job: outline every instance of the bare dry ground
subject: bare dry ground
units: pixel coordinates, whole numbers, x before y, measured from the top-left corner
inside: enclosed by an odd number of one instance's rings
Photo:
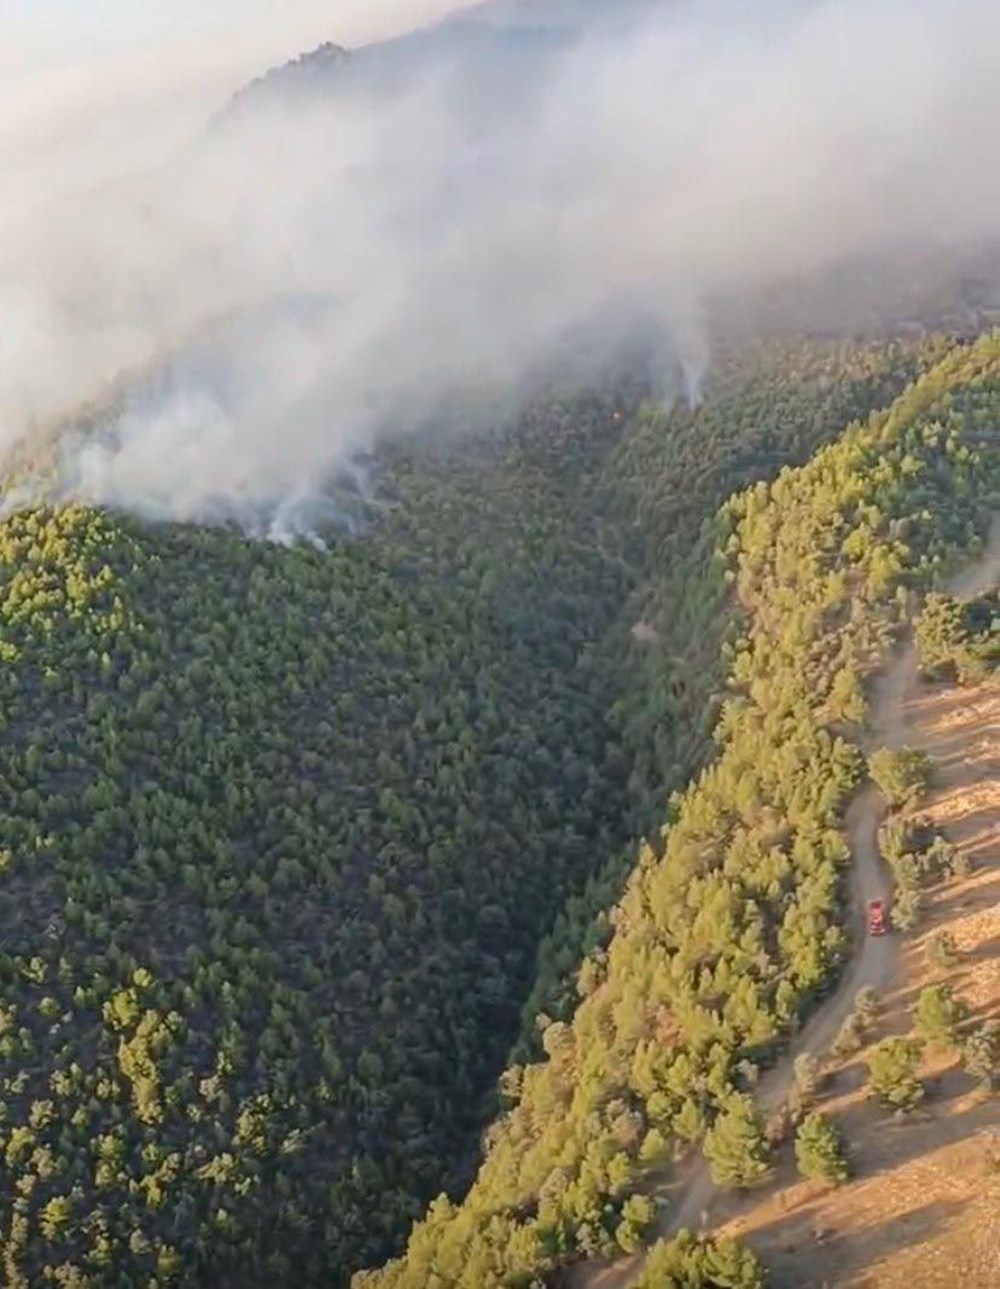
[[[772,1188],[742,1200],[718,1200],[711,1210],[708,1224],[744,1238],[763,1256],[777,1289],[830,1286],[872,1289],[928,1289],[935,1286],[1000,1289],[1000,1099],[979,1092],[952,1052],[928,1052],[922,1071],[929,1091],[922,1109],[900,1120],[866,1100],[864,1050],[847,1061],[831,1062],[820,1108],[837,1123],[850,1145],[857,1180],[835,1191],[797,1178],[787,1150]],[[918,683],[903,702],[906,741],[926,748],[935,762],[935,788],[919,807],[974,863],[970,877],[931,890],[919,930],[904,940],[893,986],[885,994],[874,1040],[910,1029],[910,1009],[925,984],[946,980],[969,1006],[976,1020],[1000,1015],[1000,686],[967,689]],[[924,952],[928,936],[942,929],[952,933],[961,956],[953,969],[934,969]]]

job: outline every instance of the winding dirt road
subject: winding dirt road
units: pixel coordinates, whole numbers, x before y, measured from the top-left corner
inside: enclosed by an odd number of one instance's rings
[[[795,1038],[777,1064],[762,1076],[755,1091],[755,1099],[765,1116],[776,1110],[790,1093],[794,1082],[794,1060],[803,1052],[818,1053],[828,1048],[853,1008],[857,991],[867,985],[881,992],[892,982],[900,955],[897,936],[871,937],[864,932],[864,912],[869,900],[890,897],[891,877],[879,854],[877,836],[884,809],[879,793],[871,784],[857,795],[846,814],[845,831],[852,852],[851,899],[857,949],[834,994],[822,1005]],[[869,709],[868,746],[902,746],[907,739],[906,703],[918,677],[916,653],[911,646],[895,655],[875,683]],[[713,1182],[707,1162],[699,1157],[688,1175],[683,1191],[664,1213],[657,1237],[669,1237],[683,1228],[698,1229],[720,1191]],[[1000,515],[994,517],[986,549],[975,563],[948,582],[947,592],[960,598],[971,598],[994,586],[1000,578]],[[586,1264],[574,1269],[567,1282],[576,1289],[626,1289],[641,1269],[643,1254],[609,1264]],[[662,1201],[665,1187],[650,1192]]]

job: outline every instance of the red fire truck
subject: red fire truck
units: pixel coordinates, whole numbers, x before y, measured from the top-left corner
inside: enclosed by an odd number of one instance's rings
[[[868,905],[867,925],[869,935],[878,936],[886,934],[887,930],[885,906],[883,900],[871,900]]]

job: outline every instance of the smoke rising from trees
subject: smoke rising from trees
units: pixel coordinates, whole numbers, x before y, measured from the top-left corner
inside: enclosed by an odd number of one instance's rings
[[[614,7],[569,3],[497,3],[388,45],[368,47],[322,77],[255,94],[202,130],[190,122],[199,91],[157,98],[157,113],[127,128],[127,94],[94,107],[91,119],[118,123],[62,151],[58,174],[22,149],[9,153],[0,220],[0,442],[9,447],[123,386],[97,428],[64,440],[62,486],[77,496],[168,519],[279,516],[294,527],[335,469],[379,436],[425,425],[448,396],[514,387],[574,329],[606,315],[640,314],[655,321],[694,395],[708,352],[704,306],[859,260],[971,255],[1000,234],[1000,173],[995,164],[1000,13],[990,0],[788,0],[633,3]]]

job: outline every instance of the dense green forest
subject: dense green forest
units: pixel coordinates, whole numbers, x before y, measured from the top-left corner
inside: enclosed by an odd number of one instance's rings
[[[945,341],[934,337],[921,344],[789,341],[748,346],[729,355],[711,371],[702,404],[695,410],[643,408],[619,439],[606,466],[595,540],[626,566],[631,593],[603,646],[606,670],[620,678],[610,719],[627,757],[629,796],[637,834],[660,828],[668,794],[681,788],[711,753],[713,729],[727,669],[722,646],[734,627],[732,599],[722,563],[716,559],[716,510],[731,493],[752,482],[773,477],[781,464],[802,462],[852,420],[891,403],[904,387],[943,352]],[[634,863],[633,847],[608,855],[584,890],[570,898],[540,953],[536,982],[524,1010],[524,1033],[514,1053],[518,1060],[539,1052],[536,1016],[566,1020],[576,1003],[575,975],[583,956],[607,942],[611,928],[608,916]]]
[[[866,711],[864,680],[945,566],[979,541],[1000,493],[1000,337],[993,335],[968,350],[958,346],[887,409],[853,426],[807,464],[735,496],[716,519],[719,562],[745,616],[745,630],[728,647],[728,693],[717,724],[718,755],[674,805],[658,837],[643,847],[623,898],[611,915],[614,938],[584,961],[578,975],[579,1004],[569,1023],[555,1020],[543,1030],[544,1060],[508,1069],[500,1083],[509,1108],[488,1131],[479,1176],[463,1202],[440,1196],[413,1232],[404,1258],[355,1279],[359,1289],[533,1284],[562,1262],[635,1250],[656,1215],[640,1179],[691,1148],[702,1148],[721,1184],[750,1186],[767,1171],[767,1142],[751,1093],[758,1072],[834,977],[848,947],[840,903],[848,852],[840,826],[846,801],[865,770],[857,739]]]
[[[520,1106],[490,1132],[486,1167],[459,1216],[440,1200],[388,1283],[501,1283],[639,1231],[643,1204],[625,1198],[639,1161],[669,1143],[677,1122],[698,1136],[730,1089],[735,1059],[766,1047],[827,976],[842,947],[832,921],[838,853],[831,816],[855,772],[850,750],[816,725],[786,755],[781,771],[801,776],[802,810],[822,817],[819,835],[796,848],[767,813],[790,810],[769,771],[746,774],[746,834],[728,839],[747,900],[709,864],[689,886],[708,843],[688,820],[731,789],[717,765],[680,807],[681,822],[646,848],[624,901],[608,920],[629,866],[628,838],[662,818],[667,792],[679,788],[707,754],[736,574],[744,600],[762,597],[768,553],[781,545],[766,489],[732,504],[729,566],[716,559],[714,515],[728,492],[803,459],[853,417],[888,404],[938,351],[893,345],[796,344],[734,355],[711,380],[698,411],[642,409],[631,392],[541,401],[514,424],[446,445],[421,441],[386,448],[381,462],[379,517],[368,533],[324,550],[253,543],[236,532],[183,526],[151,528],[100,511],[65,506],[17,512],[0,524],[0,1258],[4,1285],[342,1284],[357,1267],[397,1252],[412,1221],[442,1187],[458,1194],[471,1180],[479,1135],[510,1046],[531,1050],[537,1011],[568,1019],[584,950],[580,987],[590,996],[571,1027],[558,1019],[542,1036],[548,1062],[506,1074],[502,1095]],[[963,422],[915,450],[915,486],[951,503]],[[672,938],[703,905],[697,975],[651,934],[649,903],[677,898]],[[762,664],[764,644],[737,643],[736,681],[751,697],[726,704],[723,744],[739,747],[752,702],[752,677],[737,670]],[[652,1108],[666,1059],[691,1061],[698,1096]],[[913,522],[928,550],[965,539],[971,520]],[[850,556],[870,579],[872,604],[899,579]],[[729,976],[745,974],[721,1018],[710,1009]],[[860,658],[876,617],[863,615],[849,637]],[[868,501],[873,558],[888,559],[878,518]],[[578,1085],[597,1100],[566,1112],[566,1091]],[[635,1075],[622,1076],[622,1053],[642,1045]]]

